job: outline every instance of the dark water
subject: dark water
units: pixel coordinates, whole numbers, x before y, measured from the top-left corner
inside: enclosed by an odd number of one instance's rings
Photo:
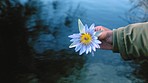
[[[134,70],[139,66],[131,61],[125,61],[121,58],[120,54],[116,54],[111,51],[101,50],[98,49],[96,53],[95,51],[95,56],[87,55],[82,56],[81,55],[81,59],[76,59],[76,60],[72,58],[72,60],[66,59],[62,59],[62,56],[61,58],[62,60],[59,59],[60,55],[67,55],[72,57],[73,53],[71,53],[66,54],[69,49],[68,47],[70,43],[68,37],[68,35],[78,32],[77,23],[77,19],[80,18],[84,24],[88,24],[89,25],[93,23],[97,26],[98,25],[104,26],[108,28],[113,29],[125,26],[129,24],[129,21],[123,20],[126,16],[125,16],[132,6],[130,0],[63,0],[65,1],[59,0],[39,0],[42,2],[41,9],[39,13],[39,15],[35,15],[27,22],[31,22],[29,26],[30,27],[34,26],[36,24],[33,24],[34,20],[39,16],[39,19],[43,21],[43,25],[44,25],[48,26],[47,31],[49,31],[48,34],[43,31],[44,32],[41,32],[36,40],[30,39],[30,41],[34,41],[33,47],[38,54],[40,54],[44,53],[44,52],[52,49],[54,51],[47,53],[56,57],[52,57],[54,58],[58,57],[59,60],[54,60],[56,61],[51,60],[50,59],[48,63],[48,59],[44,61],[39,62],[40,67],[37,67],[39,72],[38,75],[42,82],[45,83],[50,82],[48,81],[54,80],[51,82],[64,83],[144,83],[144,81],[133,74]],[[33,81],[32,79],[32,83],[37,83],[38,79],[36,79],[36,75],[35,74]],[[62,54],[60,51],[64,49],[68,50]],[[23,0],[21,1],[25,1],[27,0]],[[83,56],[84,58],[83,60],[82,58]],[[67,70],[67,73],[66,71],[62,70]],[[48,55],[47,58],[49,57]],[[51,64],[46,64],[49,63]],[[69,66],[72,65],[74,66]],[[61,67],[61,72],[60,70]]]

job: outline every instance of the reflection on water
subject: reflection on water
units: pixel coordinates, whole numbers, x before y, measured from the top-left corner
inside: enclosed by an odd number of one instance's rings
[[[143,22],[147,22],[148,20],[148,4],[147,6],[148,2],[147,0],[128,0],[131,2],[132,6],[129,11],[128,10],[125,14],[125,19],[124,17],[120,17],[124,19],[123,20],[127,21],[129,23]]]
[[[67,77],[62,77],[59,81],[58,79],[58,83],[143,83],[143,81],[137,78],[131,73],[136,69],[134,68],[138,67],[137,65],[133,64],[133,62],[132,61],[126,62],[122,61],[122,60],[119,56],[118,54],[111,55],[110,56],[111,52],[105,53],[101,55],[99,53],[102,52],[107,52],[105,51],[99,51],[98,53],[97,52],[93,58],[91,55],[87,56],[87,60],[83,67],[79,72],[75,71],[73,71],[73,73]]]
[[[81,56],[77,56],[79,55],[75,53],[74,52],[72,56],[71,51],[70,49],[68,52],[65,50],[57,51],[49,50],[46,52],[41,56],[36,57],[36,58],[33,63],[32,70],[34,71],[26,73],[22,72],[20,74],[16,75],[16,78],[17,82],[15,83],[57,83],[57,80],[61,78],[62,77],[67,77],[74,71],[78,73],[79,73],[81,68],[82,68],[85,61],[85,58]]]

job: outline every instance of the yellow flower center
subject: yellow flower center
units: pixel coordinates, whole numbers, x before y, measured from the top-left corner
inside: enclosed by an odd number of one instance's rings
[[[92,39],[91,35],[88,33],[84,33],[82,34],[80,39],[81,43],[86,44],[86,45],[90,43]]]

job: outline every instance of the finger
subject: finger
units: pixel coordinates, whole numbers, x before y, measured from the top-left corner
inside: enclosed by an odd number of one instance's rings
[[[97,26],[96,28],[95,26],[95,31],[100,31],[98,30],[105,31],[108,29],[102,26]]]
[[[101,30],[102,26],[96,26],[95,29],[95,31],[97,31]]]
[[[96,26],[95,29],[95,31],[100,31],[98,30],[106,31],[111,30],[102,26]]]

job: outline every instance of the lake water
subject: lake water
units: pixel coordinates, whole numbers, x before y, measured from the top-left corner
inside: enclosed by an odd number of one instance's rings
[[[77,19],[80,18],[84,24],[86,24],[90,25],[94,22],[96,26],[99,25],[104,26],[108,28],[113,29],[121,27],[128,25],[128,22],[122,19],[123,17],[124,19],[125,15],[132,6],[130,1],[128,0],[63,0],[40,0],[43,2],[44,6],[42,6],[40,13],[40,19],[44,21],[44,24],[49,26],[48,22],[49,23],[51,24],[49,30],[52,32],[57,32],[56,36],[52,34],[40,34],[39,38],[33,48],[37,51],[35,52],[41,53],[46,50],[51,49],[58,50],[65,49],[69,49],[68,47],[70,43],[68,37],[68,35],[78,32],[77,23]],[[132,74],[135,69],[137,65],[134,64],[130,61],[125,61],[121,58],[120,54],[114,53],[112,51],[100,50],[98,49],[96,53],[95,51],[95,56],[91,56],[91,54],[83,56],[86,57],[86,61],[81,69],[78,70],[77,68],[72,71],[68,76],[64,76],[57,80],[58,83],[143,83],[143,81],[137,78]],[[32,26],[34,25],[29,25]]]

